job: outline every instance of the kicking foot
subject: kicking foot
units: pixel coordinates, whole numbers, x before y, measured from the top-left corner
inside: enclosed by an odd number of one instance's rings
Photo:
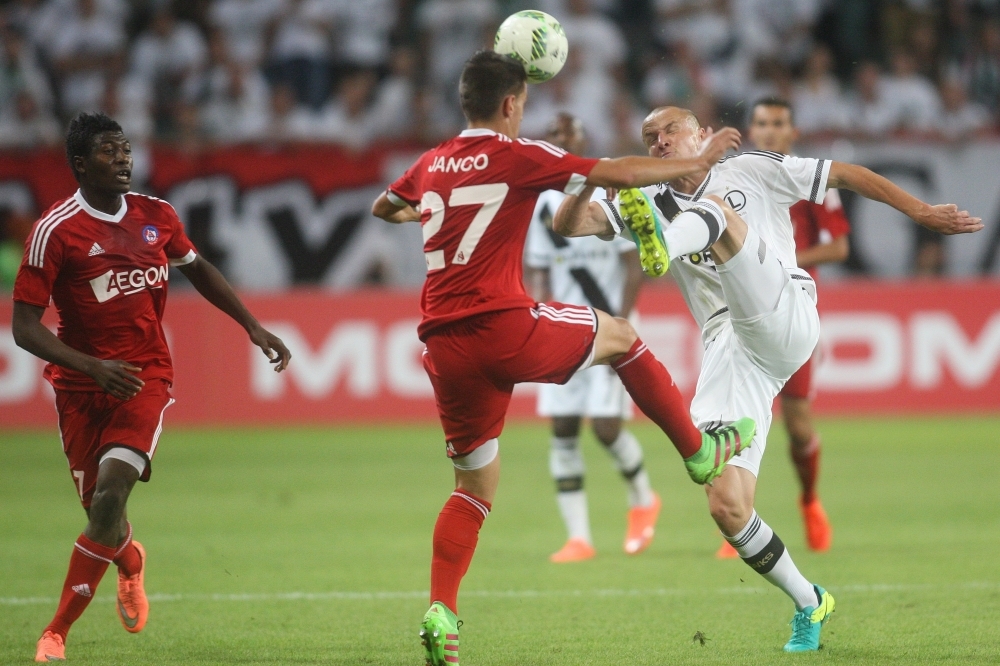
[[[818,650],[820,645],[820,637],[822,625],[826,623],[835,609],[835,599],[821,587],[814,585],[814,589],[817,595],[818,605],[807,607],[796,613],[790,623],[792,627],[792,636],[783,649],[787,652],[801,652]]]
[[[702,447],[697,453],[683,461],[692,480],[699,484],[708,484],[721,474],[727,462],[737,455],[740,451],[749,447],[755,434],[756,423],[750,418],[742,418],[730,424],[702,432]]]
[[[132,576],[126,576],[119,570],[118,576],[117,613],[124,628],[131,633],[138,633],[143,629],[148,619],[149,605],[144,589],[144,575],[146,560],[146,552],[139,542],[133,540],[132,544],[138,550],[141,561],[141,567],[139,572]]]
[[[425,649],[426,666],[459,666],[458,654],[459,644],[459,622],[456,615],[442,603],[434,602],[424,617],[419,634],[421,642]]]
[[[656,524],[660,511],[662,503],[658,494],[653,492],[653,503],[646,507],[637,506],[630,509],[628,513],[628,527],[623,549],[627,554],[634,555],[644,551],[652,542]]]
[[[823,552],[829,550],[832,542],[832,530],[827,516],[818,498],[807,503],[800,500],[800,507],[805,527],[808,546],[812,551]]]
[[[51,631],[45,631],[37,643],[35,662],[44,662],[65,660],[65,651],[64,640],[62,636]]]
[[[739,553],[728,541],[724,540],[714,556],[718,559],[732,559],[739,558]]]
[[[618,192],[621,213],[625,223],[631,231],[633,239],[638,248],[642,270],[651,277],[659,277],[665,275],[669,268],[669,257],[656,208],[646,195],[640,189],[625,189]]]
[[[550,561],[554,563],[565,563],[582,561],[591,559],[596,556],[596,549],[590,544],[582,538],[573,538],[568,540],[560,550],[550,556]]]

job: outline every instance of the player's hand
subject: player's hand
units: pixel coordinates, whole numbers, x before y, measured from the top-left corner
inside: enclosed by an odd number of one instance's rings
[[[960,211],[956,205],[952,204],[928,206],[925,212],[917,216],[916,221],[931,230],[947,235],[976,232],[984,228],[980,218],[971,216],[967,211]]]
[[[262,349],[265,355],[269,358],[269,362],[275,365],[275,372],[281,372],[286,368],[291,358],[290,352],[280,339],[262,327],[259,326],[249,332],[251,342]]]
[[[93,380],[106,392],[121,400],[129,400],[139,393],[143,387],[145,383],[136,375],[141,372],[141,368],[132,365],[126,361],[118,360],[97,360],[88,373]]]
[[[708,167],[714,166],[728,151],[738,149],[741,143],[741,135],[737,129],[729,127],[724,127],[717,132],[713,132],[712,128],[708,128],[699,154],[705,161]]]

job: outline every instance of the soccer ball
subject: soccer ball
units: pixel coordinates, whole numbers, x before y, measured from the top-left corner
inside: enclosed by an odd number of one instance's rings
[[[552,79],[562,68],[568,55],[568,42],[561,24],[549,14],[536,10],[524,10],[511,15],[500,26],[494,39],[494,51],[512,58],[522,63],[527,73],[527,78],[530,83],[539,83]]]

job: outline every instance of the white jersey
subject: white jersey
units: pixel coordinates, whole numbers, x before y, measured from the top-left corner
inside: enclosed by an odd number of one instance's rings
[[[668,183],[641,188],[660,210],[662,223],[666,226],[677,213],[693,206],[703,195],[715,195],[726,201],[762,239],[767,251],[774,252],[778,260],[794,279],[811,280],[806,272],[797,268],[793,229],[789,214],[789,207],[802,199],[822,204],[826,191],[831,161],[798,157],[767,151],[750,151],[724,159],[714,166],[693,195],[678,193]],[[716,324],[724,319],[727,307],[719,277],[709,250],[700,253],[679,257],[670,264],[670,270],[706,340],[714,336]],[[616,201],[595,197],[620,235],[624,228]]]
[[[626,270],[620,258],[621,254],[637,249],[632,241],[619,237],[607,242],[594,237],[566,238],[550,230],[551,219],[566,195],[550,189],[539,196],[528,232],[525,256],[526,265],[538,269],[548,269],[550,273],[549,281],[553,300],[568,304],[591,306],[616,316],[620,315],[625,287]]]

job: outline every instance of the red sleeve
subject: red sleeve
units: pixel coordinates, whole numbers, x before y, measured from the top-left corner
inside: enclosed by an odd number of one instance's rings
[[[39,230],[39,222],[36,223],[25,244],[25,253],[14,283],[13,300],[44,308],[49,305],[53,287],[62,265],[64,253],[64,245],[58,233],[52,233],[46,238],[40,235],[37,244],[34,239]]]
[[[170,204],[163,202],[164,215],[167,219],[167,225],[170,231],[170,236],[164,247],[164,251],[172,266],[183,265],[193,262],[197,255],[196,248],[186,235],[183,224],[180,220],[175,210]]]
[[[513,142],[514,151],[522,161],[529,162],[523,168],[519,166],[516,171],[519,178],[517,185],[525,189],[537,191],[555,190],[571,195],[579,194],[584,188],[590,172],[599,160],[579,157],[545,141],[524,139],[518,139]]]
[[[387,188],[387,195],[393,203],[399,205],[403,203],[408,204],[414,207],[418,206],[423,193],[422,186],[423,174],[427,172],[425,166],[430,150],[421,156],[404,174]]]
[[[850,226],[843,209],[839,193],[836,189],[829,189],[823,203],[815,206],[814,211],[819,229],[828,232],[832,240],[850,233]]]

